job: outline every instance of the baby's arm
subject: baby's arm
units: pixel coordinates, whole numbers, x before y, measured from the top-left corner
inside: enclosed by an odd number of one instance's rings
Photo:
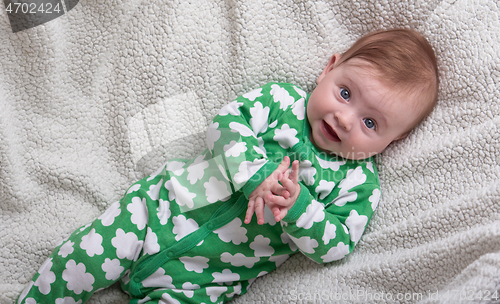
[[[355,169],[346,170],[346,177],[338,183],[338,188],[332,191],[340,191],[329,203],[319,200],[304,184],[298,183],[302,188],[296,201],[287,212],[286,216],[280,221],[282,228],[302,253],[319,263],[324,263],[340,259],[352,251],[358,242],[376,207],[380,196],[380,188],[374,167],[363,164],[359,164]]]

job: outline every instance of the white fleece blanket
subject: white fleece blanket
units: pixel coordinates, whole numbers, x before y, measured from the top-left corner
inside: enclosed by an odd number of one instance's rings
[[[0,3],[0,255],[0,303],[12,303],[59,241],[78,227],[94,219],[122,195],[130,184],[169,158],[190,156],[203,149],[205,128],[218,109],[240,94],[270,81],[292,82],[310,91],[332,52],[342,52],[361,35],[375,29],[393,27],[413,27],[426,35],[436,50],[441,71],[441,89],[437,108],[409,137],[393,145],[378,158],[383,197],[372,221],[354,252],[344,260],[319,266],[298,253],[274,272],[257,280],[246,294],[236,299],[234,303],[487,303],[500,296],[500,142],[499,137],[500,113],[500,7],[497,0],[300,1],[211,0],[87,1],[80,2],[63,16],[33,28],[13,33],[6,13]],[[90,303],[124,303],[128,297],[115,286],[94,295]]]

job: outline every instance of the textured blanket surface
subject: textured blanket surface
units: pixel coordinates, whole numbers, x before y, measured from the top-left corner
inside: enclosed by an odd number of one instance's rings
[[[129,185],[168,159],[193,155],[204,148],[204,128],[219,109],[240,94],[271,81],[292,82],[311,92],[319,75],[332,53],[343,51],[361,35],[376,29],[394,27],[412,27],[426,35],[436,51],[441,72],[439,103],[434,112],[405,139],[393,144],[378,159],[383,195],[375,216],[354,252],[343,260],[320,266],[297,253],[276,271],[257,280],[246,294],[232,301],[239,303],[490,303],[500,296],[500,142],[499,137],[500,113],[500,5],[497,0],[307,1],[303,0],[261,1],[160,0],[140,1],[117,0],[105,1],[85,0],[62,16],[33,28],[13,33],[6,13],[0,3],[0,115],[0,303],[12,303],[56,245],[78,227],[94,219],[123,194]],[[128,297],[116,286],[93,295],[90,303],[125,303]]]

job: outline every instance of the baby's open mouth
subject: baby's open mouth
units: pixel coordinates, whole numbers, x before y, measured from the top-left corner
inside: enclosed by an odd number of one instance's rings
[[[338,142],[341,140],[331,126],[324,121],[322,123],[322,130],[325,135],[328,139],[332,141]]]

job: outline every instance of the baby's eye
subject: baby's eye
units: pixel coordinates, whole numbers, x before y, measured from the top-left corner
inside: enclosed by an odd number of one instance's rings
[[[374,130],[376,127],[375,121],[369,118],[365,118],[364,121],[365,126],[370,129]]]
[[[347,89],[343,88],[341,88],[340,91],[340,95],[344,100],[349,101],[350,97],[350,93]]]

